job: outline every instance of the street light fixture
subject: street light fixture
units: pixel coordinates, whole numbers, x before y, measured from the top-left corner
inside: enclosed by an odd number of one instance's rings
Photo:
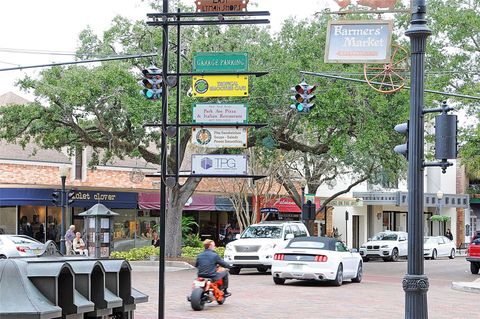
[[[61,207],[61,227],[60,248],[60,252],[64,255],[66,250],[65,243],[65,219],[66,189],[66,175],[67,177],[69,171],[69,167],[66,165],[61,165],[59,168],[59,173],[61,180],[61,197],[60,201]]]

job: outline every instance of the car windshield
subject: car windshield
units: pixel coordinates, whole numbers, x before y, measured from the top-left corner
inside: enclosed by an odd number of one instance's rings
[[[242,235],[241,238],[281,238],[282,231],[282,227],[280,226],[249,226]]]
[[[397,236],[396,234],[388,233],[379,233],[373,237],[372,240],[375,241],[395,241],[397,240]]]
[[[20,236],[9,236],[8,239],[17,245],[24,244],[41,244],[41,243],[33,239],[28,238]]]
[[[321,249],[325,248],[325,243],[321,242],[305,241],[292,241],[288,246],[288,248],[304,248],[317,249]]]

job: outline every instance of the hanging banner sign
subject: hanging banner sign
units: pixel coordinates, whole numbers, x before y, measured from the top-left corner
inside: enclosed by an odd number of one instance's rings
[[[192,127],[192,143],[195,145],[201,146],[209,148],[247,148],[247,142],[248,128],[222,127]]]
[[[196,12],[237,12],[246,11],[249,0],[195,0],[196,8]]]
[[[221,155],[193,154],[191,159],[192,164],[191,173],[198,175],[247,175],[247,155]]]
[[[202,124],[206,123],[225,124],[247,124],[247,104],[193,104],[193,123],[197,123]]]
[[[192,77],[193,97],[248,97],[248,76],[242,75],[226,75],[224,76],[196,76]]]
[[[391,20],[387,21],[383,20],[373,21],[357,21],[339,20],[337,21],[329,21],[327,31],[327,41],[324,59],[324,63],[390,63],[391,42],[393,23]]]
[[[200,52],[194,54],[193,63],[193,72],[244,72],[248,71],[248,53],[244,52]]]

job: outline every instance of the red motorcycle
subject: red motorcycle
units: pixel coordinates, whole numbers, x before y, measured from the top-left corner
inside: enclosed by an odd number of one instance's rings
[[[197,277],[193,282],[191,295],[186,298],[190,301],[192,309],[196,311],[200,311],[204,309],[205,303],[210,303],[214,301],[221,305],[225,302],[226,298],[222,289],[223,283],[223,278],[216,281],[212,281],[214,280],[209,278]],[[224,269],[217,269],[218,272]]]

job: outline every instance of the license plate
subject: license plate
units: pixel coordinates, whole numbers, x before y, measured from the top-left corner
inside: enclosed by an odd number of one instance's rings
[[[42,251],[42,249],[33,249],[33,252],[37,255],[41,253]]]
[[[204,287],[206,283],[205,281],[194,281],[194,286],[197,287]]]
[[[301,270],[303,266],[298,264],[293,264],[292,267],[292,269],[297,270]]]
[[[296,277],[303,277],[303,273],[293,272],[292,275]]]

